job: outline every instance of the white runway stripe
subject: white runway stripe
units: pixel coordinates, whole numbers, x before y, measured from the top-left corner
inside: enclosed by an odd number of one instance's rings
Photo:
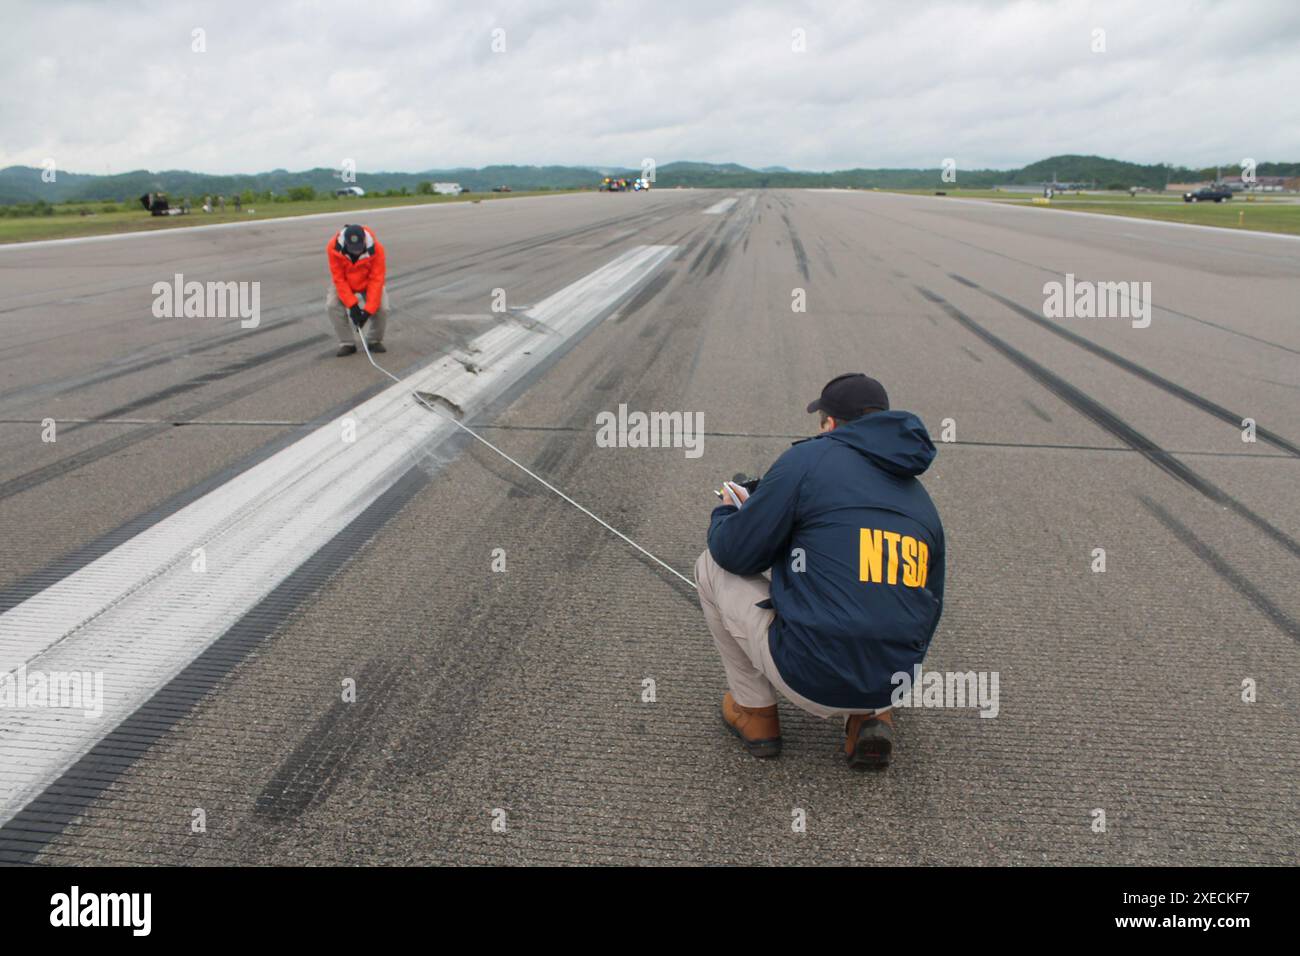
[[[704,211],[704,214],[717,215],[727,212],[737,202],[737,197],[731,197],[719,201]]]
[[[501,393],[645,279],[675,252],[676,246],[638,246],[536,305],[526,314],[535,323],[504,322],[475,339],[470,350],[476,373],[449,356],[392,386],[0,616],[0,673],[103,672],[103,713],[97,720],[85,717],[81,708],[14,707],[0,682],[0,825],[9,819],[189,663],[387,490],[421,457],[455,430],[450,422],[417,405],[410,394],[416,389],[444,396],[469,414]],[[191,569],[197,548],[204,549],[205,573]],[[342,440],[347,422],[355,426],[355,441]]]

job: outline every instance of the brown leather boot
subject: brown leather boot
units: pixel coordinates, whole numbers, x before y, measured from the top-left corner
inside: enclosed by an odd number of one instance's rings
[[[852,714],[847,720],[844,752],[849,766],[854,769],[883,768],[889,764],[892,752],[893,730],[892,711],[886,711],[875,715]]]
[[[725,724],[742,742],[749,753],[756,758],[770,758],[780,755],[781,743],[779,719],[776,705],[758,708],[745,707],[736,703],[730,692],[726,692],[723,698],[721,712]]]

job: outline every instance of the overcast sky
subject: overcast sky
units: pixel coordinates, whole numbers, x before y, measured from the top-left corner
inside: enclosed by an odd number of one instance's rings
[[[1152,0],[1148,2],[718,2],[714,0],[471,2],[245,2],[8,0],[0,72],[0,166],[55,160],[59,169],[92,173],[182,168],[215,173],[334,167],[350,157],[361,172],[511,163],[639,166],[644,157],[823,170],[857,167],[933,167],[952,156],[960,168],[1011,168],[1058,153],[1092,153],[1139,162],[1300,161],[1300,2],[1296,0]],[[1105,52],[1092,52],[1097,29],[1104,30]],[[200,28],[206,51],[193,51]]]

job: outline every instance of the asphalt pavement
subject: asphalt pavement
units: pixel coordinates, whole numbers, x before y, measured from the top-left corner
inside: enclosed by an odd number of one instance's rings
[[[0,249],[6,297],[0,311],[0,662],[40,662],[66,640],[116,659],[165,645],[178,664],[134,676],[129,718],[49,738],[0,722],[0,792],[14,803],[0,830],[0,862],[54,864],[674,864],[1296,864],[1300,745],[1300,240],[975,202],[855,191],[662,191],[511,199]],[[282,478],[291,459],[307,480],[327,463],[292,456],[342,418],[392,424],[391,384],[359,355],[339,360],[324,315],[326,240],[355,217],[387,246],[392,314],[382,365],[409,381],[446,362],[465,366],[465,424],[689,578],[721,477],[760,472],[817,422],[802,409],[836,373],[866,370],[930,427],[940,453],[924,480],[946,525],[947,605],[926,668],[998,674],[997,716],[970,707],[901,709],[894,763],[886,772],[852,773],[842,765],[840,728],[783,706],[784,754],[776,761],[750,759],[719,722],[723,675],[691,588],[488,448],[451,429],[408,444],[403,460],[370,477],[371,454],[332,459],[320,492]],[[197,605],[154,575],[79,597],[136,543],[205,508],[223,518],[221,494],[268,472],[265,491],[249,485],[248,521],[300,491],[304,509],[338,492],[337,529],[309,537],[284,517],[239,561],[278,556],[255,595],[181,651],[168,642],[196,620]],[[704,414],[704,449],[600,447],[596,416],[619,409]],[[1149,281],[1151,320],[1044,316],[1045,283]],[[259,283],[259,319],[155,317],[155,283],[185,280]],[[70,616],[39,648],[5,623],[43,602]],[[520,327],[509,371],[497,377],[483,344]]]

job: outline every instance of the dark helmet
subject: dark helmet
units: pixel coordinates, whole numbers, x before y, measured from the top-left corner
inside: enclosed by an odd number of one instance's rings
[[[347,225],[343,232],[343,243],[344,251],[350,256],[354,258],[358,257],[366,251],[366,238],[364,228],[359,225]]]

